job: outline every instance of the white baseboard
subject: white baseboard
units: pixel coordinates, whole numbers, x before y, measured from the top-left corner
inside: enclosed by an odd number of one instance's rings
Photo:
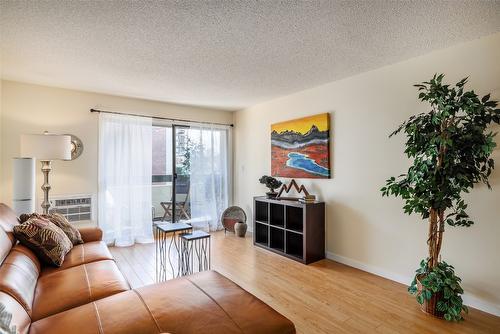
[[[414,277],[406,276],[394,273],[375,266],[370,265],[342,256],[330,252],[326,252],[326,258],[355,268],[364,271],[389,279],[408,286]],[[483,300],[466,292],[463,295],[464,304],[471,307],[491,314],[496,316],[500,316],[500,306]]]

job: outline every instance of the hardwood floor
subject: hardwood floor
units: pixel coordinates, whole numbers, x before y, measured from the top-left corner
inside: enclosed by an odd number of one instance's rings
[[[441,333],[500,333],[500,318],[471,308],[463,323],[450,323],[436,319],[421,312],[413,297],[409,296],[404,285],[331,261],[323,260],[307,266],[253,246],[251,236],[242,239],[228,233],[218,232],[212,234],[212,267],[270,305],[294,322],[298,333],[310,334],[315,333]],[[133,287],[154,283],[155,275],[155,248],[153,244],[122,248],[110,248],[120,268]]]

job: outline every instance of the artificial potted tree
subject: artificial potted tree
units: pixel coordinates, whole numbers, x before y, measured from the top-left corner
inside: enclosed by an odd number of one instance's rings
[[[417,213],[428,222],[428,258],[422,261],[408,290],[414,295],[424,311],[450,321],[463,320],[463,312],[467,312],[467,308],[463,305],[461,295],[463,291],[460,285],[461,279],[456,275],[452,266],[441,260],[440,255],[446,225],[452,226],[469,227],[474,223],[466,212],[467,206],[462,195],[469,192],[477,183],[483,183],[491,189],[488,179],[494,167],[494,162],[491,155],[495,146],[494,138],[496,134],[488,129],[490,124],[500,122],[500,109],[496,109],[498,101],[492,101],[489,94],[481,98],[473,91],[463,91],[468,78],[463,79],[453,86],[447,85],[442,82],[444,75],[440,74],[433,77],[430,81],[415,85],[419,92],[418,98],[422,101],[430,104],[431,110],[411,117],[397,128],[389,137],[402,132],[406,135],[405,155],[413,161],[407,172],[397,177],[390,177],[381,191],[384,196],[392,195],[404,199],[404,212],[408,214]]]
[[[266,193],[268,199],[269,198],[276,198],[278,193],[274,190],[278,188],[282,185],[282,182],[273,177],[265,175],[263,175],[259,180],[260,183],[265,185],[270,191]]]

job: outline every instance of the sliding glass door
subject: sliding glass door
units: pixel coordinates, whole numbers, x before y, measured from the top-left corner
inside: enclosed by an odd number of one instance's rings
[[[220,228],[220,215],[228,206],[230,197],[229,158],[229,145],[230,141],[228,129],[209,125],[195,124],[189,126],[166,124],[157,124],[153,126],[152,179],[152,191],[153,213],[154,220],[161,220],[167,222],[174,222],[185,221],[190,223],[196,228],[207,230],[215,230]]]
[[[155,124],[152,129],[152,200],[153,220],[171,222],[190,219],[189,193],[190,187],[190,162],[187,132],[188,127],[167,124],[169,125]]]

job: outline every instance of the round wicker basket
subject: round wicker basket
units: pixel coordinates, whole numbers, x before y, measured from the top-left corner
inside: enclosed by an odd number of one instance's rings
[[[227,231],[234,232],[234,224],[237,222],[241,222],[246,223],[247,219],[247,217],[243,209],[237,206],[231,206],[224,211],[221,216],[221,223],[225,230]]]

